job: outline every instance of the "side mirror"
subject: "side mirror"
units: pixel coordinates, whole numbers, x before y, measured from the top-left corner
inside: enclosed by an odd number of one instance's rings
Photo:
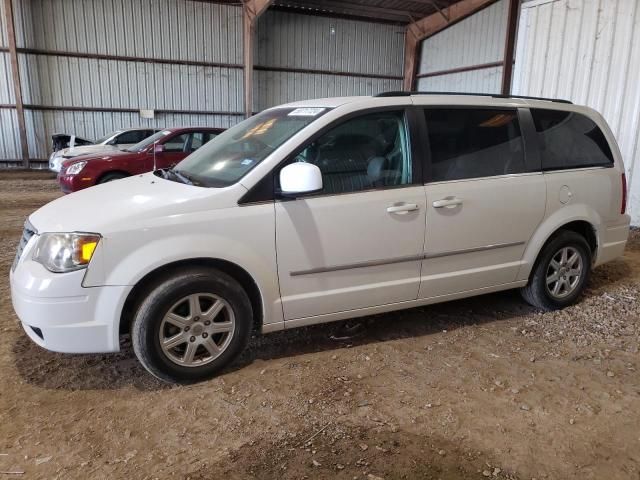
[[[163,144],[155,144],[153,148],[153,152],[156,153],[160,153],[164,152],[165,149]]]
[[[322,190],[323,186],[322,175],[320,169],[315,165],[309,163],[295,162],[284,167],[280,172],[280,189],[282,194],[286,196],[293,196],[299,194],[303,194],[316,192]]]

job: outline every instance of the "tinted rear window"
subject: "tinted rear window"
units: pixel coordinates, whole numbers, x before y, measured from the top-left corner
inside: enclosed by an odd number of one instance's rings
[[[425,110],[431,156],[431,173],[432,181],[441,181],[485,177],[526,172],[521,132],[516,109],[447,108],[430,108]]]
[[[577,113],[542,109],[531,109],[535,127],[538,137],[541,154],[543,170],[549,170],[598,166],[608,166],[613,164],[613,156],[609,145],[604,135],[598,126],[592,120],[585,116]]]

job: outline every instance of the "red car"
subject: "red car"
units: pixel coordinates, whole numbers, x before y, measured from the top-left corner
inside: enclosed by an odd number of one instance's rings
[[[158,169],[171,168],[191,153],[223,131],[219,128],[194,127],[190,128],[170,128],[162,130],[126,150],[107,154],[79,156],[63,162],[57,179],[64,193],[74,192],[94,185]]]

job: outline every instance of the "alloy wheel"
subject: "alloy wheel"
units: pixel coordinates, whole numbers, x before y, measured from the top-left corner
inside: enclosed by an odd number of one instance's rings
[[[235,318],[232,308],[224,299],[216,295],[208,293],[195,293],[182,298],[169,309],[162,320],[159,332],[159,340],[162,351],[168,359],[179,365],[187,367],[198,367],[208,364],[220,356],[230,344],[235,330]]]
[[[546,286],[547,290],[552,297],[558,299],[564,298],[574,292],[580,283],[584,271],[582,254],[575,248],[568,246],[562,248],[555,253],[552,257],[547,268],[546,277]]]

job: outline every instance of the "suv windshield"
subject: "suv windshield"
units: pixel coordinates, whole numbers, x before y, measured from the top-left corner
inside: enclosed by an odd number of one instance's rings
[[[125,150],[131,152],[141,152],[145,150],[148,146],[155,143],[166,136],[173,132],[169,130],[164,130],[158,132],[151,136],[146,138],[140,142]]]
[[[224,187],[235,183],[253,168],[295,134],[328,111],[328,108],[304,107],[306,108],[281,108],[265,111],[238,124],[219,135],[177,165],[175,171],[193,180],[195,184],[210,187]]]

